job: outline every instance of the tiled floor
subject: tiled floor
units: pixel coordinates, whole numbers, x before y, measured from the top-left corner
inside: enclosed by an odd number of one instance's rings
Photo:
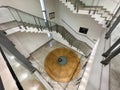
[[[44,69],[44,61],[49,52],[50,52],[55,49],[60,47],[64,47],[69,48],[64,45],[54,40],[53,40],[49,42],[48,43],[41,47],[33,53],[31,55],[29,59],[34,67],[35,67],[42,73],[41,75],[48,81],[46,82],[50,82],[50,83],[53,87],[55,90],[65,90],[66,87],[66,90],[77,90],[77,88],[79,84],[80,80],[77,79],[81,79],[80,78],[82,74],[84,69],[81,70],[78,75],[75,79],[70,81],[70,82],[65,83],[57,82],[51,79],[46,73]],[[81,64],[82,68],[83,66],[87,60],[86,58],[79,53],[74,51],[78,56],[81,60],[80,59]]]

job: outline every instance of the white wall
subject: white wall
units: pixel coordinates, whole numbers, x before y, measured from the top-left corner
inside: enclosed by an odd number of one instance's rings
[[[40,4],[39,0],[0,0],[0,2],[3,2],[1,3],[0,4],[1,5],[11,6],[24,11],[32,14],[35,15],[42,17],[42,13]]]
[[[10,6],[18,9],[29,13],[40,17],[43,17],[41,9],[40,2],[39,0],[0,0],[0,6]],[[8,21],[12,21],[13,19],[12,15],[11,17],[10,15],[11,15],[8,9],[5,10],[4,8],[2,9],[0,9],[0,23]],[[14,16],[15,14],[18,20],[19,20],[19,18],[17,14],[16,13],[15,11]],[[31,22],[34,22],[34,18],[33,18],[29,20],[33,21]],[[28,19],[26,17],[23,19]],[[21,13],[20,16],[23,16]]]
[[[51,19],[49,17],[49,13],[54,12],[55,12],[55,13],[56,16],[56,14],[55,10],[56,11],[57,6],[56,5],[56,0],[45,0],[46,9],[47,13],[48,19],[55,22],[55,19],[57,18]]]
[[[7,6],[11,6],[21,10],[32,14],[40,17],[43,17],[42,12],[41,5],[40,4],[40,0],[0,0],[0,6],[4,6],[3,5]],[[47,13],[54,12],[55,10],[55,0],[45,0],[46,2],[45,1]]]
[[[47,37],[47,34],[43,34],[42,32],[42,34],[34,33],[18,32],[7,36],[15,45],[15,46],[18,50],[18,51],[22,52],[20,53],[22,54],[26,57],[28,57],[30,53],[34,52],[34,51],[43,45],[51,39]]]
[[[75,32],[78,32],[80,27],[85,27],[89,29],[88,34],[87,32],[87,36],[91,38],[92,40],[96,39],[97,40],[100,36],[103,29],[104,31],[104,28],[102,28],[102,25],[98,25],[98,23],[92,18],[90,17],[92,16],[87,15],[73,14],[72,11],[70,11],[67,7],[66,9],[65,5],[60,2],[56,1],[56,4],[58,4],[57,7],[58,5],[58,9],[56,9],[56,13],[58,10],[57,18],[58,20],[56,21],[60,23],[59,24],[63,25],[63,22],[60,20],[63,19],[66,23],[67,21],[67,25],[68,24],[75,30],[77,31]]]

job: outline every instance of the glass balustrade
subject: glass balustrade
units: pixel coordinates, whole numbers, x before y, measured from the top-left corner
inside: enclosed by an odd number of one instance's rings
[[[43,84],[42,85],[41,80],[40,82],[37,76],[34,75],[36,74],[32,73],[25,67],[23,65],[20,61],[19,63],[20,59],[19,61],[18,58],[14,56],[11,52],[9,52],[6,48],[2,47],[4,53],[8,61],[14,72],[18,79],[24,90],[35,90],[33,89],[38,90],[47,90]]]
[[[0,19],[0,23],[4,23],[7,22],[15,20],[14,19],[9,11],[9,9],[5,7],[1,7],[3,8],[0,8],[0,16],[1,14]]]
[[[7,16],[3,16],[3,18],[10,18],[9,21],[15,21],[17,22],[19,26],[25,26],[23,27],[29,26],[38,28],[38,31],[40,27],[41,30],[46,29],[50,31],[55,31],[61,34],[63,38],[65,38],[69,43],[71,45],[77,48],[78,49],[80,49],[80,44],[82,43],[86,43],[84,46],[88,49],[88,47],[91,51],[91,47],[95,46],[94,45],[94,41],[92,41],[87,37],[83,35],[81,35],[75,32],[69,28],[67,28],[65,30],[65,28],[61,26],[56,24],[56,23],[49,21],[48,22],[49,27],[46,26],[45,20],[41,18],[30,14],[14,8],[10,7],[3,7],[9,14]],[[77,41],[74,43],[78,43],[76,44],[74,44],[73,41],[71,41],[73,42],[69,41],[73,39],[70,38],[74,38],[74,41]],[[83,52],[88,54],[89,53],[85,50],[83,50]],[[70,33],[66,30],[67,29],[70,31]],[[86,42],[87,40],[90,44],[87,43],[88,42]],[[68,34],[68,37],[65,35]],[[82,42],[81,43],[81,38],[82,38]],[[89,45],[90,45],[90,47],[88,46]],[[86,44],[88,44],[88,45],[87,45]],[[81,49],[82,51],[82,48]]]

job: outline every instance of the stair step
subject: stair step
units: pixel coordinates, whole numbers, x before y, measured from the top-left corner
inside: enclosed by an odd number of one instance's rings
[[[86,55],[88,55],[90,53],[91,49],[86,43],[76,39],[76,38],[67,31],[66,30],[64,27],[59,26],[58,30],[59,28],[58,32],[59,30],[58,34],[59,32],[65,39],[66,41],[67,39],[67,43],[68,41],[70,45],[78,49],[84,53]],[[26,26],[27,29],[26,29],[22,26],[20,27],[23,28],[19,30],[22,32],[35,32],[33,33],[37,32],[38,33],[39,31],[40,34],[40,31],[37,30],[39,29],[35,28]],[[46,32],[47,34],[48,30],[43,30],[42,32]],[[65,35],[65,33],[66,33],[66,34]],[[83,48],[84,47],[86,48]]]
[[[106,20],[110,20],[110,17],[114,16],[111,14],[103,14],[102,17],[106,17]]]
[[[106,19],[104,18],[102,18],[101,15],[97,14],[93,14],[92,17],[96,19],[94,20],[103,21]]]
[[[99,9],[98,11],[97,9],[97,13],[101,14],[108,13],[107,11],[103,9]]]
[[[87,5],[86,7],[85,3],[82,2],[84,1],[79,1],[77,5],[78,5],[75,10],[75,7],[74,9],[75,0],[68,0],[68,2],[65,1],[67,0],[59,0],[66,5],[68,9],[69,7],[70,11],[74,12],[72,13],[83,14],[88,14],[89,16],[89,14],[94,18],[96,18],[94,19],[100,23],[98,24],[103,24],[103,26],[106,27],[106,25],[104,25],[106,22],[106,21],[111,19],[113,15],[108,11],[107,10],[107,9],[102,6],[91,6]]]
[[[101,9],[104,7],[102,6],[84,6],[84,8],[88,8],[91,9],[89,8],[94,9],[98,9],[96,10]]]
[[[104,10],[97,10],[97,14],[101,14],[103,16],[101,17],[106,17],[106,18],[114,15],[109,13],[111,12]]]
[[[6,31],[7,35],[9,35],[17,32],[20,31],[19,27],[14,27],[14,28],[6,30],[5,33]]]
[[[17,26],[18,26],[18,25],[15,20],[7,22],[3,23],[0,23],[0,30],[4,30],[11,29]]]
[[[84,14],[88,14],[90,12],[87,10],[80,10],[77,12],[78,11],[73,11],[73,13]]]
[[[100,24],[105,25],[106,21],[102,21],[98,22],[98,24]]]
[[[21,26],[22,30],[21,28],[20,31],[23,32],[27,30],[23,27],[25,26]]]

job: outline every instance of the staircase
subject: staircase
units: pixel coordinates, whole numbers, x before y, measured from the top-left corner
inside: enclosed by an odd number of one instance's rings
[[[102,6],[98,6],[99,2],[99,0],[97,1],[97,5],[93,5],[95,1],[96,0],[89,1],[89,0],[87,1],[91,4],[87,5],[86,6],[85,0],[58,0],[61,2],[74,13],[78,14],[82,14],[91,15],[91,17],[95,19],[97,22],[98,20],[98,24],[102,24],[103,27],[106,27],[106,24],[112,19],[113,15],[112,13]]]
[[[55,23],[49,21],[49,27],[50,25],[49,30],[46,26],[44,22],[44,19],[41,18],[27,13],[17,9],[7,6],[3,6],[2,8],[9,9],[9,13],[11,14],[10,19],[11,17],[11,20],[7,22],[5,22],[1,24],[0,25],[2,30],[8,29],[16,27],[19,27],[19,30],[22,31],[39,33],[44,32],[48,33],[46,32],[52,32],[50,33],[54,32],[59,33],[63,38],[64,39],[69,43],[69,45],[74,47],[78,49],[77,50],[81,51],[86,55],[84,56],[88,56],[91,52],[92,46],[89,46],[89,44],[83,41],[79,40],[63,27]],[[94,46],[94,43],[93,44]]]

